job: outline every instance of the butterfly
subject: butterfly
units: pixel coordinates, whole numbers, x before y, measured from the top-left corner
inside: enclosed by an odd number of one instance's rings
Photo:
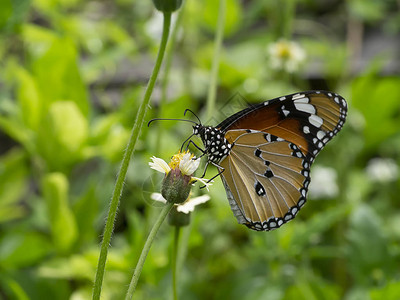
[[[347,113],[347,104],[344,98],[337,94],[324,91],[307,91],[277,98],[251,106],[230,116],[215,127],[202,125],[200,121],[193,126],[193,134],[183,143],[193,144],[207,156],[207,166],[211,164],[217,167],[224,186],[231,209],[238,222],[245,225],[251,229],[259,231],[268,231],[278,228],[294,218],[305,203],[310,180],[310,168],[315,158],[322,149],[343,127]],[[190,139],[194,135],[199,136],[205,148],[203,150]]]

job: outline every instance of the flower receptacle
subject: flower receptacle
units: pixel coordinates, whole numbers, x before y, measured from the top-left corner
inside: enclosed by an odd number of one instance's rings
[[[191,181],[191,176],[185,175],[178,169],[173,169],[167,173],[163,180],[161,191],[162,196],[167,200],[167,202],[179,204],[184,202],[189,196],[190,191],[192,186]]]

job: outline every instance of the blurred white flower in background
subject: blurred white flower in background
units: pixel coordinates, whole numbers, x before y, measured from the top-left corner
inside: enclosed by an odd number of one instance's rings
[[[282,70],[289,73],[293,73],[297,71],[306,58],[306,54],[304,50],[298,43],[291,41],[283,40],[279,40],[279,41],[268,46],[267,50],[271,64],[272,69]]]
[[[338,195],[339,189],[337,183],[337,174],[335,169],[328,167],[321,166],[317,165],[312,170],[312,179],[309,188],[309,192],[310,198],[316,199],[319,198],[333,198]]]
[[[187,214],[194,211],[195,207],[196,206],[200,204],[204,203],[211,199],[209,195],[203,195],[198,197],[192,198],[189,197],[184,203],[176,205],[177,207],[177,211],[180,212]],[[167,202],[160,193],[151,193],[151,198],[156,201],[161,202],[165,204]]]
[[[368,163],[366,170],[367,175],[369,179],[375,182],[379,182],[381,183],[395,181],[398,177],[399,172],[397,163],[393,159],[387,158],[372,158]]]

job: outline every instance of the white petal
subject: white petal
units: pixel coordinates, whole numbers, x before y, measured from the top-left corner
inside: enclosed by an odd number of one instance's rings
[[[149,162],[150,167],[155,170],[162,173],[168,173],[171,169],[169,166],[163,159],[153,156],[151,158],[153,162]]]
[[[151,199],[152,199],[159,202],[166,203],[167,203],[166,199],[159,193],[153,193],[150,195]]]
[[[195,157],[194,156],[192,160],[190,153],[186,153],[188,154],[185,154],[181,161],[180,160],[179,168],[184,175],[192,175],[197,169],[200,163],[200,161],[199,159],[195,159]]]
[[[184,204],[180,205],[177,206],[177,211],[180,212],[187,214],[190,212],[192,212],[197,205],[207,202],[209,199],[210,201],[210,196],[206,195],[205,195],[197,197],[193,198],[192,198],[185,202]]]

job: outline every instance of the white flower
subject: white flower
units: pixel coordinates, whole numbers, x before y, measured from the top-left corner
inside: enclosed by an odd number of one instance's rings
[[[385,182],[395,181],[398,177],[398,167],[396,163],[393,159],[387,158],[372,158],[368,163],[366,168],[366,172],[369,178],[373,181],[382,183]]]
[[[306,54],[302,47],[298,43],[291,41],[281,40],[268,46],[267,50],[270,58],[271,66],[274,69],[283,70],[289,73],[293,73],[297,71],[302,63],[306,58]]]
[[[333,168],[320,166],[315,166],[312,171],[313,179],[310,184],[309,189],[310,194],[310,198],[333,198],[338,195],[339,189],[336,181],[337,179],[337,173]]]
[[[167,174],[173,169],[179,168],[182,174],[185,175],[191,176],[191,182],[198,181],[205,185],[207,190],[212,183],[205,179],[192,176],[192,175],[198,168],[200,163],[200,159],[198,159],[194,156],[188,152],[183,152],[174,155],[171,159],[170,163],[168,165],[163,159],[155,157],[156,156],[151,157],[152,162],[149,162],[150,167],[155,170],[162,173]]]
[[[210,200],[210,196],[206,195],[203,195],[198,197],[192,198],[189,197],[185,202],[181,204],[177,204],[177,211],[180,212],[187,214],[194,211],[195,206],[206,202]],[[152,193],[151,196],[152,199],[160,202],[165,203],[167,202],[160,193]]]

